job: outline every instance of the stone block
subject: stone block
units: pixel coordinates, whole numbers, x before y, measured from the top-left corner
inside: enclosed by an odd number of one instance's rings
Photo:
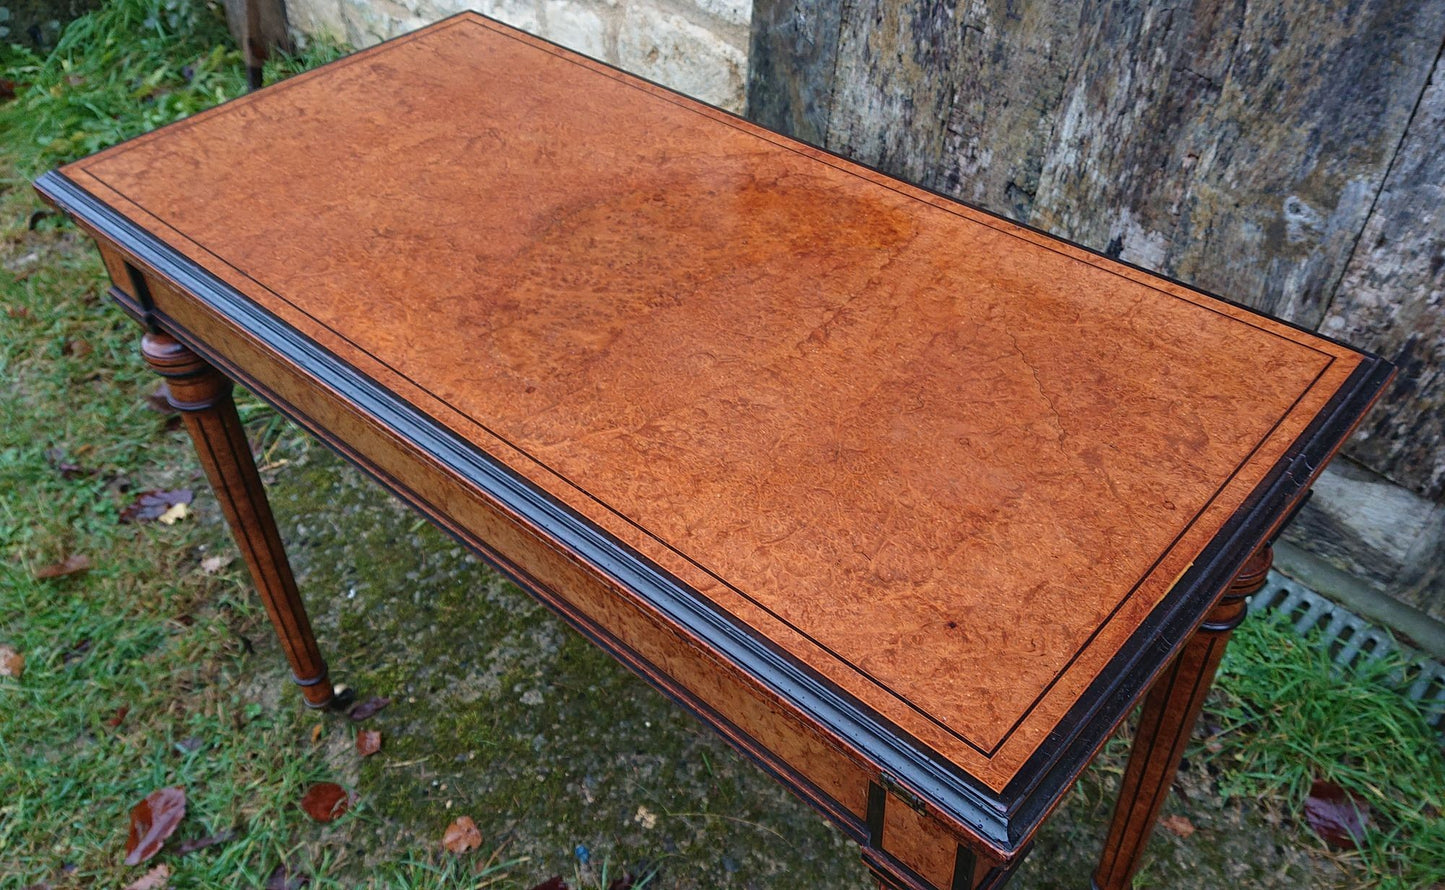
[[[694,6],[711,16],[728,25],[746,27],[750,24],[752,9],[752,3],[748,0],[694,0]]]
[[[542,7],[542,27],[538,35],[568,48],[592,57],[609,61],[607,47],[607,24],[597,6],[570,0],[544,0]]]
[[[707,102],[738,112],[743,106],[743,87],[747,60],[744,48],[727,41],[716,32],[697,25],[677,12],[639,3],[623,6],[617,44],[618,63],[625,69]]]

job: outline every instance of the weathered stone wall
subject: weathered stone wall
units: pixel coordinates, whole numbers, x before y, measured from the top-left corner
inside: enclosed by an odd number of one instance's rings
[[[743,109],[751,0],[470,0],[285,0],[290,25],[303,34],[326,33],[360,48],[399,35],[468,8],[476,11],[713,104],[738,112]]]
[[[1344,452],[1359,465],[1339,468],[1317,488],[1316,506],[1296,524],[1295,541],[1375,588],[1445,620],[1445,394],[1445,63],[1445,0],[1085,0],[756,0],[750,63],[749,115],[761,122],[908,179],[1375,351],[1399,363],[1400,378]]]

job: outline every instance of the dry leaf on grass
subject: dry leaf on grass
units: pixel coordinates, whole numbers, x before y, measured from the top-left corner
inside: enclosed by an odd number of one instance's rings
[[[327,782],[313,785],[307,790],[301,801],[301,808],[316,822],[329,822],[344,814],[349,808],[351,801],[349,793],[339,785]]]
[[[85,572],[92,568],[92,562],[90,558],[82,554],[72,554],[60,562],[44,566],[35,570],[34,575],[35,579],[49,579],[63,577]]]
[[[125,887],[124,890],[160,890],[168,886],[171,871],[169,865],[161,864],[156,866],[140,878]]]
[[[1304,804],[1304,813],[1307,824],[1328,844],[1338,849],[1350,850],[1356,849],[1363,838],[1369,821],[1369,804],[1355,797],[1335,783],[1316,779]]]
[[[185,518],[189,512],[187,505],[184,503],[174,503],[160,515],[156,517],[157,521],[164,525],[173,525],[178,521]]]
[[[97,470],[85,467],[73,461],[63,448],[49,448],[44,453],[47,463],[60,474],[63,479],[70,480],[96,474]]]
[[[482,837],[472,818],[468,816],[462,816],[449,825],[444,834],[443,844],[447,850],[455,854],[461,854],[480,848]]]
[[[92,648],[92,641],[88,638],[83,638],[70,647],[66,652],[62,654],[62,663],[67,664],[80,659]]]
[[[213,835],[209,835],[201,838],[184,841],[178,845],[175,850],[176,855],[185,855],[209,847],[229,842],[237,837],[238,833],[233,829],[228,829]]]
[[[361,730],[358,734],[356,740],[356,746],[359,756],[366,757],[376,753],[381,749],[382,741],[382,733],[378,730]]]
[[[19,677],[23,672],[25,664],[25,657],[9,645],[0,645],[0,676]]]
[[[322,723],[317,723],[313,728],[310,734],[310,743],[314,746],[320,741],[324,728]]]
[[[570,886],[566,883],[560,875],[556,875],[539,884],[532,888],[532,890],[570,890]]]
[[[136,865],[149,859],[161,849],[165,841],[175,830],[185,816],[186,808],[186,797],[183,787],[173,786],[154,791],[130,810],[130,827],[126,847],[125,865]]]
[[[167,491],[147,491],[136,496],[131,503],[121,510],[119,518],[122,523],[128,523],[158,520],[178,504],[189,504],[193,498],[193,492],[187,488]]]
[[[286,864],[277,866],[270,874],[264,886],[264,890],[298,890],[310,883],[310,876],[302,872],[294,870]]]
[[[389,705],[392,700],[388,697],[373,696],[353,708],[348,715],[351,720],[359,722],[368,719]]]
[[[1168,816],[1160,820],[1160,825],[1172,833],[1182,838],[1189,838],[1197,829],[1187,817],[1178,814]]]

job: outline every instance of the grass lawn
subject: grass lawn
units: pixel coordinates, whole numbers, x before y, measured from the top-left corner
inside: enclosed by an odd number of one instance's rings
[[[242,394],[241,408],[335,678],[394,703],[364,724],[305,712],[178,422],[150,404],[157,382],[138,357],[139,330],[104,298],[104,272],[90,243],[63,219],[47,214],[27,183],[42,170],[242,93],[245,75],[216,9],[180,0],[117,0],[72,24],[48,59],[13,50],[0,58],[17,95],[0,106],[0,643],[25,659],[0,678],[0,888],[125,887],[163,863],[171,887],[308,887],[533,887],[558,874],[573,888],[644,887],[868,887],[853,845],[683,714],[260,403]],[[1445,886],[1445,758],[1419,712],[1388,689],[1388,667],[1342,677],[1316,648],[1285,629],[1255,619],[1236,635],[1206,727],[1168,807],[1177,830],[1158,832],[1139,887]],[[1100,840],[1126,745],[1115,739],[1044,833],[1014,887],[1081,887]],[[1328,852],[1300,815],[1314,779],[1331,780],[1369,804],[1368,830],[1358,851]],[[128,811],[150,791],[184,787],[188,813],[163,850],[143,866],[124,866]],[[193,489],[187,515],[175,523],[117,521],[142,491]],[[308,786],[335,781],[356,794],[352,810],[330,824],[311,821],[297,805]],[[481,849],[454,855],[440,844],[447,825],[464,813],[481,827]],[[323,45],[267,68],[271,80],[335,57],[339,49]],[[359,729],[381,730],[382,751],[363,760],[354,747]],[[82,556],[89,569],[46,579],[44,569]],[[187,853],[182,843],[218,841]]]

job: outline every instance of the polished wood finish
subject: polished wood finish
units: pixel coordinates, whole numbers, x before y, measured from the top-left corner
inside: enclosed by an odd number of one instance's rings
[[[992,789],[1001,790],[1361,364],[1354,351],[904,186],[484,21],[462,17],[189,121],[66,168],[75,182],[148,224],[171,245],[664,569]]]
[[[516,579],[589,637],[697,714],[862,843],[869,866],[900,887],[988,887],[1002,883],[1075,776],[1209,610],[1246,555],[1267,538],[1382,387],[1390,369],[1376,358],[909,186],[487,20],[467,13],[47,174],[37,186],[98,239],[119,305],[271,401]]]
[[[1094,890],[1128,890],[1141,862],[1142,854],[1160,813],[1230,637],[1247,612],[1246,598],[1263,588],[1272,560],[1272,552],[1267,546],[1249,559],[1189,643],[1152,687],[1144,703],[1108,835],[1093,880]]]
[[[204,470],[248,568],[308,706],[314,708],[326,707],[333,699],[333,689],[302,602],[243,429],[231,396],[232,382],[176,339],[163,333],[150,332],[142,338],[142,355],[153,370],[167,379],[169,404],[181,413]]]

